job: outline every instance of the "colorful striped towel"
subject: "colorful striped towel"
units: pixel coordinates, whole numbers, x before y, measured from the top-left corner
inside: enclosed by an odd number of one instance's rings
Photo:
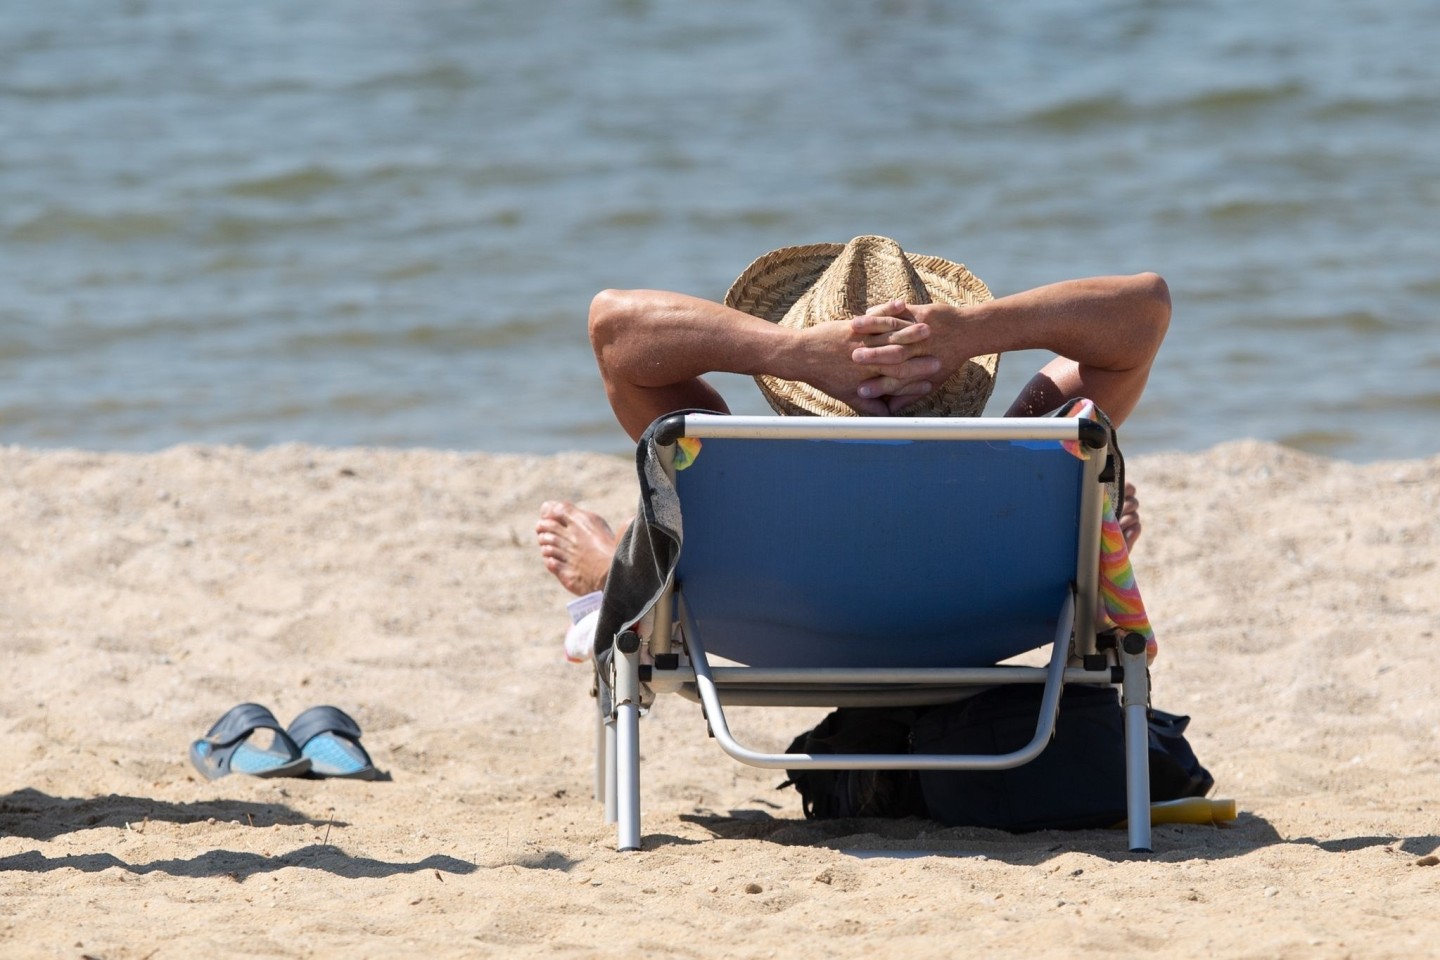
[[[1115,627],[1125,631],[1139,633],[1146,638],[1148,660],[1153,660],[1158,651],[1154,631],[1147,615],[1128,554],[1128,548],[1119,524],[1117,507],[1107,491],[1104,501],[1104,517],[1102,522],[1100,570],[1101,627]],[[1070,412],[1070,416],[1097,419],[1093,402],[1084,399]],[[1078,442],[1066,441],[1065,448],[1077,456],[1084,456]]]

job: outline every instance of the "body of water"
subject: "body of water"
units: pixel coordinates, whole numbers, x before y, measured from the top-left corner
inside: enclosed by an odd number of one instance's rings
[[[1145,400],[1125,429],[1130,452],[1196,448],[1250,436],[1357,461],[1430,455],[1440,447],[1440,6],[1425,0],[1227,0],[994,3],[892,0],[515,2],[443,0],[228,4],[171,0],[61,0],[0,7],[0,443],[151,451],[177,442],[371,444],[497,451],[624,450],[628,443],[611,421],[584,334],[587,302],[603,286],[654,286],[718,299],[751,258],[773,247],[877,233],[968,264],[998,295],[1071,276],[1157,270],[1171,283],[1176,317]],[[1001,366],[1005,400],[1044,358],[1019,354]],[[723,380],[738,412],[766,409],[749,382]]]

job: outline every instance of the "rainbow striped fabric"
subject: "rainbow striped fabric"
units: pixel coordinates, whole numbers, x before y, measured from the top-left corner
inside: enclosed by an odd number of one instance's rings
[[[1147,656],[1152,661],[1158,652],[1154,631],[1147,615],[1128,554],[1128,548],[1108,493],[1105,498],[1104,517],[1101,534],[1100,578],[1101,612],[1109,624],[1128,632],[1138,633],[1146,638]]]
[[[1148,660],[1153,660],[1158,651],[1158,645],[1142,599],[1128,554],[1128,548],[1118,521],[1118,511],[1107,491],[1104,501],[1104,515],[1101,534],[1100,591],[1102,625],[1140,634],[1146,638]],[[1070,412],[1070,416],[1096,419],[1094,402],[1084,399]],[[1074,455],[1083,456],[1079,442],[1065,441],[1064,446]]]

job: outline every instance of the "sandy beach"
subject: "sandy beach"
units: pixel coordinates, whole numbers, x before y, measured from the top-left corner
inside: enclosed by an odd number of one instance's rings
[[[1153,856],[1130,856],[1119,830],[1013,835],[913,821],[808,822],[776,774],[731,763],[707,738],[696,706],[664,700],[642,724],[646,851],[620,855],[593,799],[589,670],[562,661],[566,592],[542,569],[531,532],[540,502],[565,497],[613,517],[629,516],[636,489],[628,461],[595,455],[514,456],[378,449],[179,447],[148,455],[0,449],[0,600],[8,678],[0,705],[0,956],[143,960],[204,957],[894,957],[925,956],[1422,957],[1440,953],[1440,823],[1433,803],[1440,797],[1440,458],[1358,465],[1240,441],[1200,453],[1131,457],[1146,522],[1134,564],[1162,645],[1154,670],[1155,705],[1192,716],[1191,743],[1242,814],[1232,826],[1158,826]],[[247,700],[267,705],[284,724],[310,705],[337,704],[355,717],[385,781],[201,778],[185,751],[227,708]],[[821,714],[798,710],[758,727],[755,739],[780,748]]]

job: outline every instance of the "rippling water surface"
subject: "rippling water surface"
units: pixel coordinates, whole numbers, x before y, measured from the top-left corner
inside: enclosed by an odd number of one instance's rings
[[[1440,440],[1440,6],[1419,0],[1034,3],[613,0],[548,4],[470,0],[244,5],[70,0],[0,6],[0,442],[146,451],[179,442],[373,444],[509,451],[621,450],[583,334],[589,296],[604,286],[659,286],[717,298],[751,258],[775,246],[884,232],[913,250],[963,260],[999,294],[1079,274],[1158,270],[1171,282],[1176,318],[1146,400],[1126,428],[1129,450],[1192,449],[1247,435],[1358,461],[1432,454]],[[1001,394],[1011,394],[1044,357],[1016,355],[1002,367]],[[749,383],[724,381],[739,410],[764,409]]]

